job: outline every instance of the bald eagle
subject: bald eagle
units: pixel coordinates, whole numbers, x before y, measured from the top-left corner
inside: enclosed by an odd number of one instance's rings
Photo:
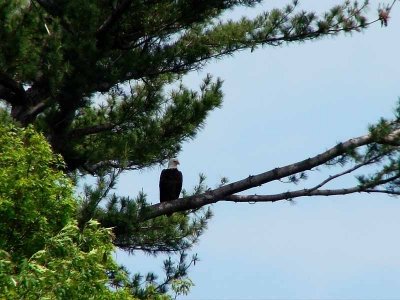
[[[178,199],[182,188],[182,184],[183,180],[182,173],[177,169],[177,165],[181,163],[175,158],[174,158],[169,161],[167,169],[162,170],[160,177],[159,185],[160,195],[160,203],[173,200]]]

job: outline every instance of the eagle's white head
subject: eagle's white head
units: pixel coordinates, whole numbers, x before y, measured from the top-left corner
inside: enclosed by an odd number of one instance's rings
[[[177,167],[180,163],[178,159],[176,158],[172,158],[171,160],[170,158],[168,165],[168,169],[177,169]]]

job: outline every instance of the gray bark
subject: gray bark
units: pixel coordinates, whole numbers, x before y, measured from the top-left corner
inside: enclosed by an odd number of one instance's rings
[[[301,190],[273,195],[234,195],[237,193],[245,191],[249,189],[305,171],[310,170],[323,164],[356,148],[364,146],[371,143],[399,145],[400,129],[396,129],[385,137],[375,141],[373,135],[369,134],[355,138],[350,139],[331,148],[317,155],[295,163],[273,169],[257,175],[251,175],[246,178],[206,192],[202,194],[178,199],[173,201],[156,204],[149,206],[142,219],[146,220],[171,213],[201,208],[203,206],[221,201],[246,202],[270,202],[304,196],[313,196],[322,195],[326,196],[333,195],[342,195],[359,192],[375,192],[374,188],[368,185],[363,187],[352,187],[347,189],[331,190],[323,190],[317,189],[330,180],[330,179],[324,181],[315,188]],[[386,180],[375,183],[373,187],[390,182]],[[398,176],[389,178],[394,181]],[[349,173],[346,171],[339,174],[344,174]],[[383,192],[377,190],[376,192]]]

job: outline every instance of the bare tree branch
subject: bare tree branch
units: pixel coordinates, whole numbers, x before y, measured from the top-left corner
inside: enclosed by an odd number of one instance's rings
[[[34,106],[30,107],[26,113],[27,116],[32,118],[36,117],[39,113],[43,112],[49,105],[50,104],[43,101],[38,103]]]
[[[385,184],[397,179],[400,178],[400,175],[396,175],[383,180],[382,180],[369,184],[365,185],[361,185],[349,188],[319,190],[307,189],[292,191],[290,191],[283,193],[271,195],[232,195],[228,196],[221,201],[242,202],[274,202],[282,200],[292,200],[290,199],[306,196],[324,196],[345,195],[353,193],[374,193],[379,191],[371,188],[377,186]],[[398,193],[394,191],[386,191],[387,194],[397,195]]]
[[[143,220],[151,219],[165,214],[199,208],[203,206],[225,200],[230,196],[257,186],[295,174],[314,168],[327,162],[356,148],[373,143],[383,143],[393,144],[398,143],[400,135],[400,129],[396,129],[386,136],[376,141],[371,133],[369,134],[348,140],[335,146],[320,154],[302,161],[281,167],[256,175],[228,184],[216,189],[208,191],[202,194],[161,203],[149,206],[144,213]],[[342,195],[361,191],[359,187],[353,187],[355,188],[336,190],[315,190],[311,192],[320,195]],[[301,191],[295,191],[300,195],[296,197],[309,195],[311,191],[306,189]],[[378,184],[374,184],[374,186],[366,185],[362,189],[371,188],[380,184],[384,184],[387,180],[383,180]],[[389,180],[395,180],[392,176]],[[285,197],[287,199],[294,197]]]
[[[364,191],[367,193],[382,193],[396,196],[400,195],[400,191],[381,190],[379,189],[368,189]]]
[[[311,191],[307,189],[287,192],[285,193],[270,195],[231,195],[220,201],[239,202],[274,202],[284,200],[291,200],[295,198],[307,196],[326,196],[345,195],[355,193],[376,193],[378,192],[395,195],[399,195],[400,192],[369,189],[364,190],[362,187],[350,187],[352,188],[335,189],[317,190]]]
[[[372,163],[381,157],[383,155],[378,155],[374,157],[361,163],[355,165],[355,166],[344,171],[331,176],[330,176],[319,184],[308,190],[313,191],[318,189],[326,184],[331,181],[345,175],[349,174],[358,169],[364,166],[368,165]]]

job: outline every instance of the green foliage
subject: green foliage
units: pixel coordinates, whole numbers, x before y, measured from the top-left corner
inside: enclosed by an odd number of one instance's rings
[[[64,166],[62,159],[59,155],[53,155],[50,147],[42,135],[35,132],[31,127],[24,129],[2,124],[0,128],[0,175],[2,179],[0,183],[0,218],[3,224],[8,224],[0,227],[0,249],[7,251],[17,260],[23,257],[28,257],[42,248],[48,239],[64,227],[74,214],[76,209],[76,203],[72,196],[72,186],[68,178],[61,170]]]
[[[97,218],[103,225],[115,228],[116,243],[127,250],[142,249],[148,251],[180,251],[193,244],[201,233],[210,215],[207,211],[193,217],[186,214],[177,214],[171,218],[139,222],[140,216],[146,207],[144,194],[136,198],[109,196],[113,181],[122,171],[143,169],[161,163],[178,154],[184,141],[194,138],[205,123],[207,115],[222,104],[222,81],[208,75],[198,89],[189,89],[181,83],[182,76],[193,70],[199,70],[209,61],[246,49],[253,50],[259,46],[277,45],[314,39],[344,31],[360,30],[367,25],[365,16],[366,4],[348,1],[318,17],[314,12],[299,11],[297,0],[283,7],[264,12],[252,19],[223,20],[224,13],[239,6],[254,6],[262,1],[256,0],[209,0],[198,3],[183,1],[154,1],[70,0],[56,1],[48,0],[20,1],[0,3],[0,15],[4,17],[4,25],[0,29],[0,37],[3,42],[0,46],[0,100],[8,105],[11,117],[24,126],[31,124],[46,137],[55,152],[61,154],[66,164],[66,171],[76,176],[90,174],[102,179],[110,177],[110,186],[105,182],[87,189],[78,214],[80,228],[91,218]],[[203,190],[201,183],[196,193]]]
[[[212,216],[210,208],[182,213],[174,213],[171,217],[163,216],[145,221],[140,219],[147,211],[146,195],[142,192],[135,198],[123,197],[113,194],[108,196],[110,189],[114,187],[116,177],[114,173],[112,176],[99,177],[96,184],[84,186],[84,195],[81,200],[80,208],[78,212],[78,217],[80,224],[84,224],[88,219],[95,218],[105,227],[112,227],[115,234],[114,244],[122,249],[132,253],[139,250],[154,255],[160,253],[168,253],[172,256],[179,252],[179,259],[175,263],[170,255],[164,263],[165,278],[161,279],[153,273],[149,273],[144,276],[140,274],[134,274],[127,285],[134,296],[141,299],[170,297],[166,294],[172,286],[173,292],[182,294],[190,288],[190,284],[184,284],[191,280],[187,277],[187,270],[199,260],[196,254],[187,262],[187,251],[191,250],[207,226],[208,221]],[[198,186],[194,187],[193,194],[200,193],[207,189],[204,183],[205,177],[201,174]],[[113,278],[112,285],[118,287],[126,285]],[[97,205],[107,198],[107,204],[103,206]],[[182,287],[178,289],[178,282],[182,282]],[[174,290],[174,281],[177,289]]]
[[[161,282],[156,274],[152,273],[148,273],[144,276],[138,273],[134,274],[129,284],[132,294],[140,299],[153,299],[154,296],[161,293],[164,296],[170,286],[175,295],[175,299],[179,295],[186,295],[194,284],[192,282],[187,276],[187,270],[198,261],[197,255],[194,255],[188,263],[187,260],[187,254],[184,252],[180,252],[179,259],[176,263],[170,257],[164,261],[165,278]]]
[[[63,55],[61,47],[62,33],[58,23],[54,23],[50,24],[46,15],[34,2],[25,0],[17,0],[15,1],[3,1],[0,5],[0,17],[2,21],[2,30],[0,30],[0,39],[8,42],[2,42],[0,46],[0,68],[4,74],[8,75],[22,84],[30,84],[44,76],[48,78],[47,87],[54,92],[63,78],[64,73],[68,72],[68,66],[63,59]]]
[[[74,222],[68,224],[58,233],[52,237],[47,239],[45,247],[31,256],[17,263],[11,260],[7,252],[2,251],[0,257],[0,294],[6,299],[57,299],[133,299],[127,289],[123,288],[113,291],[107,286],[109,279],[106,273],[114,272],[118,269],[112,257],[113,246],[111,240],[111,230],[99,228],[97,221],[90,221],[81,232]],[[116,275],[125,281],[123,272]]]
[[[130,292],[140,298],[169,298],[164,294],[170,285],[177,294],[186,294],[191,284],[186,275],[187,264],[181,259],[176,264],[166,263],[166,281],[157,284],[153,276],[146,276],[144,287],[131,280],[125,284],[112,263],[100,261],[100,252],[108,256],[111,250],[108,231],[89,221],[96,218],[103,228],[112,227],[115,235],[114,244],[128,251],[142,250],[154,254],[159,252],[180,253],[180,259],[193,246],[206,227],[211,210],[191,211],[145,221],[141,219],[148,206],[144,192],[135,198],[110,195],[120,173],[129,170],[139,170],[159,164],[178,154],[184,141],[194,138],[205,123],[207,115],[222,104],[222,81],[208,75],[198,89],[189,89],[181,84],[181,76],[193,70],[200,70],[208,61],[230,55],[240,50],[314,39],[343,32],[358,31],[368,25],[365,15],[366,2],[360,5],[355,1],[348,1],[319,16],[312,12],[299,11],[297,0],[282,8],[264,12],[252,19],[223,20],[224,13],[236,7],[257,5],[261,0],[150,1],[94,0],[34,0],[14,0],[0,2],[0,71],[0,100],[3,104],[0,119],[7,123],[12,119],[27,129],[22,129],[7,125],[0,128],[0,216],[4,225],[0,229],[0,247],[5,270],[21,269],[23,273],[16,272],[5,286],[11,295],[22,293],[23,276],[48,298],[61,297],[68,299],[85,295],[98,299],[90,283],[97,280],[100,292],[109,293],[104,287],[104,270],[109,269],[118,290],[130,285]],[[84,187],[84,195],[77,204],[72,195],[72,185],[63,172],[78,183],[81,175],[95,175],[98,183]],[[83,282],[81,287],[60,268],[63,260],[75,262],[66,268]],[[206,191],[205,177],[201,176],[193,195]],[[373,156],[384,148],[378,145],[367,152]],[[350,153],[343,156],[343,164],[357,157]],[[55,254],[56,243],[69,251]],[[289,179],[294,183],[306,177],[300,174]],[[378,136],[384,132],[384,125],[374,129]],[[34,129],[42,133],[50,144],[51,148]],[[57,282],[65,286],[63,292],[57,288]],[[62,156],[65,166],[60,156],[53,156],[51,149]],[[83,272],[75,273],[79,264]],[[222,178],[221,186],[228,181]],[[357,159],[363,160],[362,152]]]
[[[0,30],[0,37],[3,42],[0,46],[0,85],[5,87],[0,94],[0,99],[11,105],[13,118],[25,125],[31,123],[46,136],[56,152],[62,154],[69,170],[99,175],[119,169],[142,169],[164,161],[178,153],[182,142],[194,137],[203,125],[209,112],[220,106],[222,101],[221,82],[208,76],[198,91],[191,90],[179,84],[180,77],[190,71],[201,69],[206,62],[241,50],[296,41],[300,42],[344,31],[360,30],[367,25],[365,14],[366,4],[348,1],[340,6],[336,6],[320,17],[313,12],[299,11],[297,0],[282,8],[265,12],[252,19],[230,20],[223,21],[221,17],[225,12],[238,6],[254,6],[262,1],[257,0],[237,1],[204,1],[196,4],[184,1],[116,1],[74,0],[54,1],[48,0],[26,1],[5,1],[0,6],[0,15],[4,23]],[[100,92],[105,100],[100,106],[98,99]],[[171,92],[171,85],[176,87]]]
[[[84,193],[78,215],[81,225],[93,218],[98,220],[105,227],[113,227],[116,236],[114,242],[119,247],[125,250],[132,252],[136,250],[141,250],[153,254],[160,252],[176,252],[189,250],[198,240],[199,236],[203,233],[212,214],[210,209],[202,209],[194,212],[176,213],[169,217],[163,216],[145,221],[141,221],[141,216],[145,215],[148,205],[146,202],[146,194],[140,193],[136,198],[124,197],[118,196],[114,194],[107,196],[110,190],[113,186],[115,177],[106,178],[100,177],[95,185],[85,186]],[[204,180],[204,176],[200,178],[199,185],[195,186],[192,194],[202,193],[205,189]],[[97,205],[107,198],[107,204],[103,206]]]
[[[109,205],[104,211],[99,210],[96,216],[104,226],[114,225],[116,235],[115,244],[120,248],[131,251],[137,250],[141,250],[152,253],[159,252],[166,252],[184,250],[188,250],[197,242],[200,235],[204,232],[208,220],[211,216],[210,210],[206,210],[205,213],[196,215],[192,217],[186,213],[174,213],[171,217],[163,216],[143,222],[138,219],[137,201],[141,202],[141,199],[137,199],[131,200],[127,198],[123,197],[117,203]],[[140,207],[139,210],[144,208]]]
[[[178,280],[178,279],[172,281],[172,288],[176,295],[176,296],[181,295],[186,295],[189,293],[190,289],[190,288],[194,286],[194,284],[190,279],[184,280]],[[175,298],[176,300],[176,297]]]
[[[96,107],[87,107],[81,110],[81,114],[75,118],[73,126],[77,128],[90,128],[95,124],[103,124],[95,130],[102,131],[103,127],[109,127],[110,131],[104,131],[97,134],[87,135],[85,130],[77,130],[73,133],[77,139],[75,144],[71,144],[85,159],[85,167],[87,171],[98,174],[105,170],[109,170],[114,166],[120,166],[125,169],[135,168],[151,164],[160,160],[159,155],[168,156],[172,155],[180,150],[180,145],[176,143],[176,139],[183,141],[194,137],[199,127],[203,124],[208,111],[221,105],[222,98],[221,85],[220,81],[213,82],[211,76],[207,76],[199,92],[190,90],[181,85],[176,90],[172,90],[168,96],[163,93],[163,82],[139,84],[130,87],[129,93],[122,89],[114,90],[107,102]],[[167,103],[170,103],[165,109],[161,107]]]
[[[120,271],[112,256],[114,250],[112,229],[101,228],[97,221],[90,220],[84,224],[81,229],[77,226],[76,215],[77,203],[73,196],[73,185],[63,171],[64,163],[59,155],[54,155],[44,137],[31,127],[21,128],[15,126],[4,118],[0,126],[0,175],[2,179],[0,183],[0,217],[2,221],[0,228],[0,298],[5,299],[133,299],[125,284],[115,291],[108,287],[110,272],[121,282],[128,284],[126,274]]]

